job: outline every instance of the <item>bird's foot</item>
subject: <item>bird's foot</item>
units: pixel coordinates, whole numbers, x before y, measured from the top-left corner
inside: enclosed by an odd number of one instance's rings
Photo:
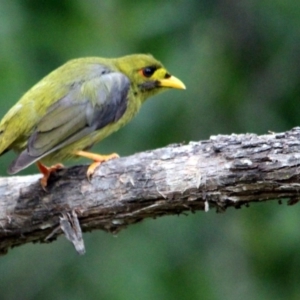
[[[108,155],[102,155],[88,152],[84,151],[77,151],[75,154],[79,156],[85,157],[90,159],[94,161],[88,168],[87,173],[87,177],[89,182],[97,167],[104,162],[105,162],[112,159],[119,158],[119,156],[117,153],[113,153]]]
[[[39,162],[37,162],[37,166],[39,170],[42,174],[43,176],[40,180],[41,185],[44,190],[46,190],[47,184],[48,184],[48,180],[51,174],[52,173],[53,173],[60,169],[64,168],[64,165],[60,164],[60,163],[53,165],[50,167],[48,167]]]

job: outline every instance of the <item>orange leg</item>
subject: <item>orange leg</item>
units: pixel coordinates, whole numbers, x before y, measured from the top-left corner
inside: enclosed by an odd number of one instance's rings
[[[48,180],[51,174],[59,169],[61,169],[65,167],[61,164],[56,164],[50,167],[48,167],[44,165],[40,162],[37,162],[37,166],[39,170],[43,175],[43,176],[40,180],[42,186],[45,191],[47,186]]]
[[[88,168],[87,173],[87,177],[89,180],[94,173],[96,168],[102,163],[111,159],[118,158],[119,158],[119,155],[115,153],[113,153],[109,155],[102,155],[88,152],[84,151],[76,151],[75,153],[76,155],[88,158],[94,161]]]

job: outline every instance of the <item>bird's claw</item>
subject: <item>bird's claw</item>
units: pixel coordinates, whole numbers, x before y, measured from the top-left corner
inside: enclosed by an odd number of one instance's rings
[[[88,181],[90,182],[93,175],[97,167],[102,164],[102,163],[112,159],[119,158],[119,155],[117,153],[113,153],[109,155],[99,155],[95,161],[89,166],[86,174],[87,176]]]

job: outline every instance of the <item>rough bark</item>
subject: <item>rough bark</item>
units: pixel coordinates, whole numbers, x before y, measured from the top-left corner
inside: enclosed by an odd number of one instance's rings
[[[87,166],[78,166],[61,170],[51,177],[47,192],[42,189],[38,181],[39,175],[0,178],[0,251],[3,255],[9,248],[31,242],[49,242],[55,240],[62,232],[72,242],[79,253],[85,253],[81,232],[99,229],[116,232],[145,218],[153,218],[169,214],[179,214],[185,211],[207,210],[213,208],[223,212],[229,207],[238,207],[253,202],[288,198],[291,205],[299,200],[300,150],[300,128],[295,128],[288,132],[258,136],[254,134],[226,135],[213,136],[207,141],[191,142],[187,145],[173,145],[152,151],[145,152],[107,162],[99,167],[90,182],[86,179]]]

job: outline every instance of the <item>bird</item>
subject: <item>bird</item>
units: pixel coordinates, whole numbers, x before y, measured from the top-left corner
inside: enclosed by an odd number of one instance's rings
[[[61,162],[72,158],[85,157],[93,161],[88,168],[86,176],[90,179],[97,167],[105,161],[119,157],[116,153],[105,155],[88,152],[91,147],[122,127],[134,117],[146,99],[159,93],[173,88],[182,89],[186,88],[182,81],[171,75],[163,65],[150,54],[133,54],[117,58],[85,57],[70,60],[47,75],[26,92],[14,106],[5,114],[0,123],[0,155],[12,150],[17,153],[17,157],[13,160],[7,170],[8,174],[14,174],[35,163],[43,176],[40,181],[43,188],[47,186],[50,175],[58,169],[63,168]]]

